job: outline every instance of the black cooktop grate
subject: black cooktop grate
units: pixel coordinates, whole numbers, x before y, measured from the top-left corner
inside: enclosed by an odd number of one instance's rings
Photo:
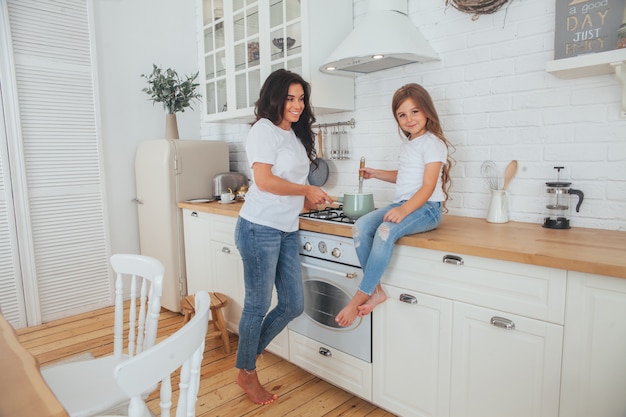
[[[340,207],[325,207],[327,208],[316,210],[310,210],[309,212],[301,213],[299,217],[306,218],[312,220],[319,221],[323,221],[335,223],[354,224],[355,220],[350,218],[345,215]]]

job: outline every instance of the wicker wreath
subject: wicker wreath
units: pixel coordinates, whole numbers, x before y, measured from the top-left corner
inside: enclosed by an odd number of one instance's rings
[[[482,14],[492,14],[499,10],[508,0],[446,0],[446,7],[450,5],[461,12],[472,14],[474,15],[472,19],[475,20]]]

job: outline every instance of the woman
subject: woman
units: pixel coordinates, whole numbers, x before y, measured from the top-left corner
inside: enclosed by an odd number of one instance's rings
[[[236,245],[242,257],[244,268],[245,296],[243,311],[239,326],[239,343],[236,362],[238,370],[237,383],[254,403],[267,404],[273,402],[278,396],[263,389],[256,372],[256,358],[290,321],[302,313],[304,302],[297,232],[299,225],[298,217],[304,206],[311,207],[330,201],[329,197],[321,188],[308,185],[307,180],[310,164],[316,157],[312,125],[315,120],[310,103],[310,86],[298,74],[282,69],[271,73],[262,87],[255,108],[256,119],[249,132],[246,143],[246,150],[254,181],[248,192],[239,216],[235,231]],[[274,286],[277,292],[278,304],[268,314]]]
[[[399,155],[399,165],[397,170],[383,170],[366,167],[361,169],[365,179],[374,178],[396,184],[395,196],[392,204],[369,213],[358,219],[353,228],[353,236],[358,257],[363,269],[363,278],[357,292],[347,306],[337,315],[336,320],[340,326],[350,326],[357,316],[367,315],[379,304],[387,299],[380,283],[381,278],[390,261],[395,243],[401,236],[433,230],[439,225],[448,197],[452,159],[448,156],[448,149],[452,146],[444,136],[436,109],[428,92],[420,85],[413,83],[401,87],[395,93],[392,100],[392,111],[400,132],[402,141]]]

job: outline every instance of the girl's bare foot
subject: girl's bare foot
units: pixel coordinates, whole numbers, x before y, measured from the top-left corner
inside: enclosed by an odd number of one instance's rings
[[[341,310],[335,319],[338,324],[343,327],[347,327],[351,325],[357,317],[359,313],[358,307],[367,301],[369,297],[368,295],[358,290],[355,296],[351,300],[348,305]]]
[[[388,298],[380,285],[378,285],[374,292],[366,302],[361,305],[357,307],[358,311],[358,316],[364,316],[371,313],[371,312],[377,305],[383,303]]]
[[[242,388],[252,402],[264,405],[271,403],[279,397],[276,394],[266,391],[260,383],[258,376],[255,370],[251,371],[247,371],[243,369],[240,369],[236,379],[237,384]]]

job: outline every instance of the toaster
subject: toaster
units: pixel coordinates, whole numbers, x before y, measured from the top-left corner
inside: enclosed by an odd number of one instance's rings
[[[246,175],[242,173],[236,172],[223,172],[225,173],[220,173],[215,176],[213,182],[213,193],[215,198],[219,199],[219,196],[223,193],[229,193],[229,187],[232,192],[236,194],[238,189],[242,186],[248,186],[248,180]]]

